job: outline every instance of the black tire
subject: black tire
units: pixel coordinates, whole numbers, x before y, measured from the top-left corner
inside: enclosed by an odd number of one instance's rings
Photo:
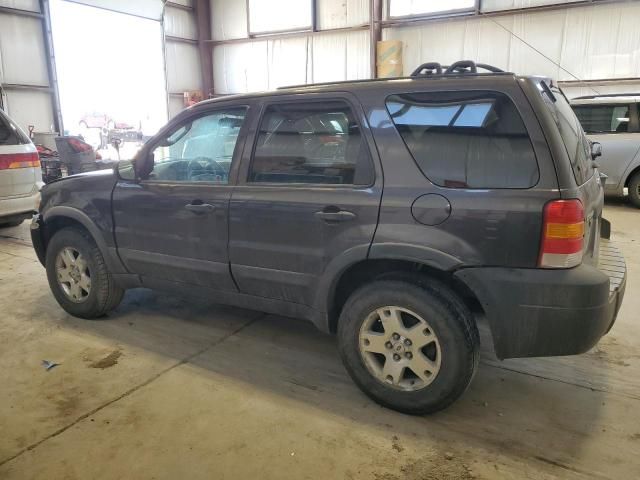
[[[61,307],[71,315],[86,319],[98,319],[117,307],[121,301],[125,291],[116,285],[107,268],[103,257],[99,249],[89,234],[82,230],[71,227],[62,229],[54,234],[47,247],[45,264],[49,285],[54,296]],[[91,287],[85,300],[80,303],[75,302],[68,298],[58,281],[56,269],[56,259],[59,252],[68,247],[77,250],[86,260],[87,266],[91,280]]]
[[[444,409],[462,395],[470,383],[476,371],[479,359],[479,334],[472,314],[459,297],[442,283],[427,278],[417,277],[400,281],[396,279],[377,280],[358,289],[349,297],[340,315],[338,327],[339,350],[345,367],[355,382],[365,394],[383,406],[408,414],[428,414]],[[403,391],[387,385],[373,375],[367,367],[360,353],[360,329],[367,316],[378,308],[391,305],[409,309],[428,321],[439,342],[441,359],[440,369],[431,383],[418,390]]]
[[[631,204],[637,208],[640,208],[640,172],[637,172],[630,180],[628,186],[628,191],[629,197]]]
[[[0,228],[10,228],[15,227],[21,225],[24,221],[24,219],[20,220],[18,220],[7,222],[2,222],[0,219]]]

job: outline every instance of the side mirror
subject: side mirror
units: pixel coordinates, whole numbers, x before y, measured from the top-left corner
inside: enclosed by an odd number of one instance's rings
[[[591,145],[591,154],[592,160],[594,160],[602,155],[602,147],[600,143],[598,142],[592,142]]]
[[[121,160],[115,165],[114,169],[119,179],[128,180],[132,181],[136,180],[136,176],[135,165],[134,161],[130,160]]]

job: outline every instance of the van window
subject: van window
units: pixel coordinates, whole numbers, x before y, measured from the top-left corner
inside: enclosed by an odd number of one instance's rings
[[[539,171],[532,144],[524,124],[512,101],[505,94],[485,91],[461,92],[415,93],[389,96],[386,103],[388,111],[397,129],[414,159],[425,176],[438,185],[451,188],[530,188],[538,182]]]
[[[267,107],[262,118],[249,174],[249,181],[263,183],[283,183],[369,185],[374,180],[368,148],[361,133],[359,125],[349,105],[343,101],[336,101],[273,104]]]
[[[630,117],[630,105],[627,104],[623,105],[619,104],[615,105],[594,104],[590,105],[574,105],[573,109],[581,124],[585,132],[590,133],[625,133],[629,131]]]
[[[28,144],[30,141],[6,115],[0,110],[0,145],[13,145]]]

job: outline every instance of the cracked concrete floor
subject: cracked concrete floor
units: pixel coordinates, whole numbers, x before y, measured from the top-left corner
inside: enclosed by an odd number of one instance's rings
[[[374,480],[504,478],[637,478],[640,473],[640,339],[638,286],[640,279],[640,212],[621,202],[607,203],[605,216],[613,222],[614,238],[625,254],[630,269],[626,298],[616,326],[592,352],[576,357],[499,361],[493,356],[485,334],[480,368],[467,394],[447,411],[428,417],[410,417],[378,407],[356,389],[341,366],[333,339],[300,321],[200,302],[185,301],[145,290],[129,291],[122,305],[105,321],[84,321],[67,316],[50,295],[44,272],[28,243],[28,224],[0,231],[0,479],[170,479],[177,478],[370,479]],[[46,359],[60,364],[47,372],[40,363]]]

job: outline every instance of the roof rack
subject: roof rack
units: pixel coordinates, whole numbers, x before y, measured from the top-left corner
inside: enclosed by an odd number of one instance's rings
[[[507,72],[497,67],[482,63],[476,63],[470,60],[464,60],[455,62],[449,66],[443,66],[437,62],[429,62],[422,64],[411,73],[409,77],[395,77],[353,80],[323,82],[306,84],[290,85],[277,87],[277,90],[283,90],[287,89],[331,85],[358,83],[383,82],[397,78],[429,77],[449,75],[453,76],[468,75],[478,76],[489,75],[515,75],[511,72]],[[478,72],[478,69],[486,70],[486,72]]]
[[[640,93],[609,93],[611,94],[606,94],[592,95],[575,97],[571,100],[588,99],[602,98],[613,97],[625,97],[640,96]]]
[[[474,75],[478,74],[478,68],[485,70],[490,73],[508,73],[501,69],[491,65],[480,63],[476,63],[470,60],[462,60],[453,63],[449,66],[443,66],[437,62],[429,62],[422,64],[411,73],[411,77],[420,76],[449,75],[461,75],[469,74]]]

